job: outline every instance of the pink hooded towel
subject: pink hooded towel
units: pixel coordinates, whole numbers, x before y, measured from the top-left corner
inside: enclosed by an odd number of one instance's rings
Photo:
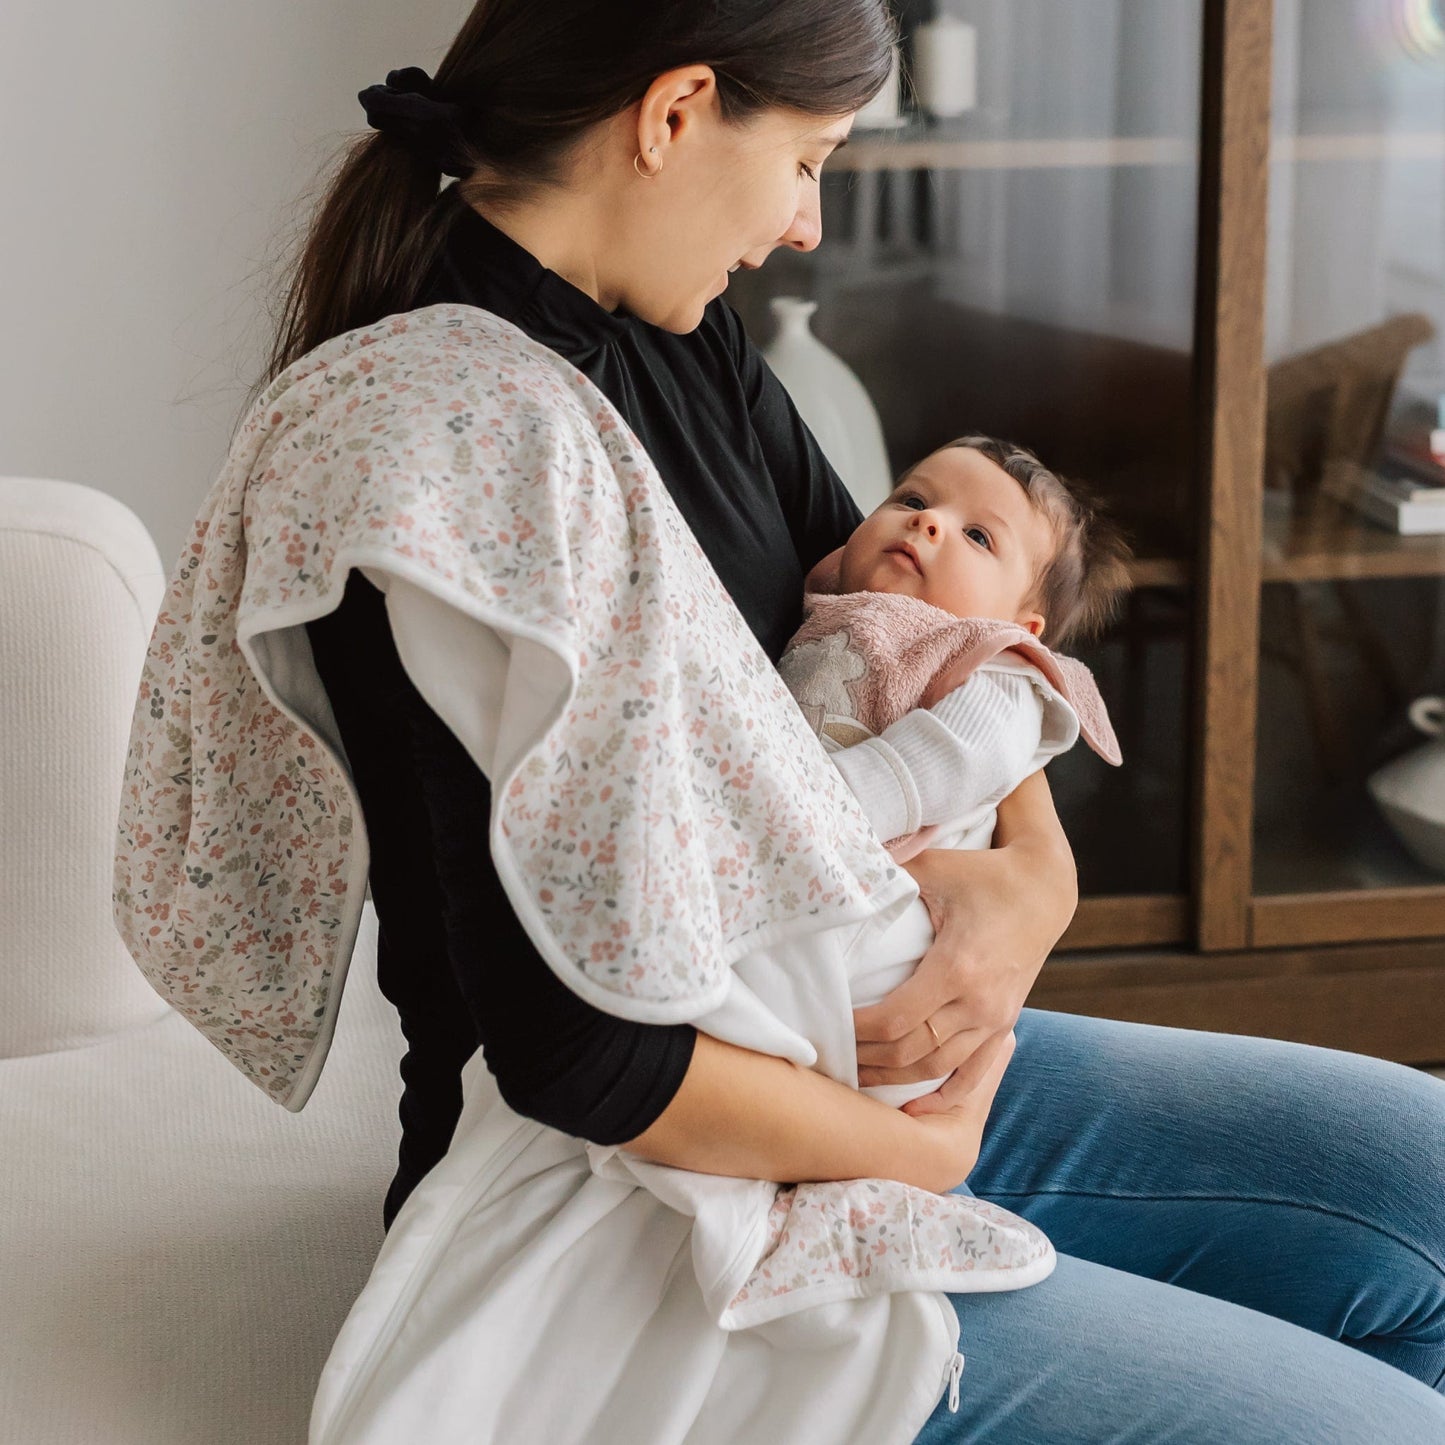
[[[841,548],[818,563],[809,576],[804,598],[804,623],[789,643],[778,668],[815,733],[824,733],[845,746],[881,732],[915,708],[929,708],[965,682],[978,667],[1008,650],[1035,667],[1075,710],[1084,740],[1105,761],[1117,767],[1122,761],[1117,739],[1091,672],[1079,661],[1053,652],[1022,626],[992,618],[961,618],[910,595],[875,592],[840,593],[823,590],[836,585]],[[903,860],[919,851],[936,829],[926,828],[889,842],[895,858]]]

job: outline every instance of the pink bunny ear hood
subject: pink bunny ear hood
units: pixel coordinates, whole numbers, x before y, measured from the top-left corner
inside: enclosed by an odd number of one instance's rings
[[[848,684],[860,722],[877,734],[914,708],[930,706],[963,683],[976,668],[1004,651],[1013,651],[1041,672],[1077,713],[1084,741],[1106,762],[1118,767],[1122,760],[1117,738],[1091,671],[1080,661],[1054,652],[1018,624],[994,619],[957,617],[920,599],[900,594],[865,592],[829,594],[808,590],[804,597],[805,622],[789,644],[790,649],[846,629],[853,649],[878,662]],[[837,549],[809,571],[808,581],[836,578],[842,549]]]

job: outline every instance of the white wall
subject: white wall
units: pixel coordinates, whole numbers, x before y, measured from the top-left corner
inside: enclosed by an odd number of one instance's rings
[[[470,7],[469,0],[91,0],[63,6],[40,0],[0,2],[0,55],[5,61],[0,114],[0,475],[47,476],[82,482],[124,499],[151,529],[168,570],[222,461],[243,400],[263,361],[274,264],[302,213],[297,203],[346,134],[366,127],[355,92],[413,63],[432,71]]]

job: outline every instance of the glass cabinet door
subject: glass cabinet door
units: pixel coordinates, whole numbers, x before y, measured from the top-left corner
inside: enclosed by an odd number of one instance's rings
[[[737,273],[729,296],[754,339],[765,347],[776,332],[770,298],[791,294],[817,302],[813,333],[861,378],[879,414],[893,477],[937,446],[974,430],[1022,443],[1055,470],[1099,492],[1132,537],[1134,588],[1109,634],[1076,653],[1093,669],[1119,737],[1125,765],[1112,769],[1081,744],[1049,765],[1048,778],[1078,860],[1083,902],[1065,948],[1184,942],[1189,939],[1191,656],[1195,623],[1193,576],[1199,508],[1194,362],[1202,0],[948,0],[947,11],[975,30],[974,108],[943,120],[919,111],[905,89],[900,127],[854,130],[849,145],[830,158],[822,177],[823,243],[809,255],[780,249],[758,273]],[[905,9],[905,54],[916,32],[915,5]]]
[[[1275,0],[1265,343],[1267,396],[1251,943],[1270,945],[1445,934],[1445,743],[1435,741],[1445,709],[1420,700],[1445,690],[1445,301],[1445,33],[1440,6],[1380,0]]]

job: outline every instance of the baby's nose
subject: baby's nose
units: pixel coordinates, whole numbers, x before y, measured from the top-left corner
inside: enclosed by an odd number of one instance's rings
[[[921,522],[925,526],[927,533],[931,538],[936,537],[937,533],[937,523],[930,518],[925,520],[923,514],[915,514],[915,525]]]

